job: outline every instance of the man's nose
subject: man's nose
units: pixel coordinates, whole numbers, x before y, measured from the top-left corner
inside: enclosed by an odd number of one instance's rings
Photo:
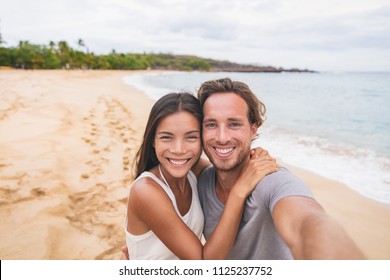
[[[225,126],[220,126],[219,128],[218,126],[217,132],[216,139],[219,143],[223,144],[227,143],[230,139],[229,133],[226,128]]]

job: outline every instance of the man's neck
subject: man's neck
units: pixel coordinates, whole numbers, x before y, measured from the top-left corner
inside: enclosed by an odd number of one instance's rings
[[[233,170],[225,171],[223,171],[216,169],[216,193],[219,200],[224,204],[226,204],[227,199],[230,193],[230,192],[237,181],[240,175],[243,168],[246,164],[246,162],[243,163]]]

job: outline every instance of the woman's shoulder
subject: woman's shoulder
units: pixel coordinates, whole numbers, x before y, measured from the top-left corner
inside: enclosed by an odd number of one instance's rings
[[[134,181],[131,187],[130,193],[133,194],[139,194],[139,195],[143,194],[147,194],[151,192],[153,192],[162,193],[163,191],[161,187],[161,183],[156,175],[151,172],[144,172]]]

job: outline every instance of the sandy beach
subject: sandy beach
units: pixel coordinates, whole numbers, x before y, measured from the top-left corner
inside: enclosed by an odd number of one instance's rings
[[[150,109],[154,102],[136,88],[123,84],[122,77],[136,73],[135,71],[89,71],[43,70],[35,71],[13,70],[0,70],[0,260],[49,259],[119,259],[121,246],[126,244],[122,224],[125,217],[128,187],[131,182],[132,161],[140,141]],[[361,196],[341,183],[324,178],[296,167],[288,168],[309,184],[315,196],[329,214],[343,226],[369,259],[390,259],[390,205],[382,204]]]

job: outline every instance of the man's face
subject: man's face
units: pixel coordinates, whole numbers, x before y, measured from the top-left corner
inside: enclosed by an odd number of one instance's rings
[[[219,93],[209,96],[203,106],[204,119],[203,122],[203,131],[202,138],[204,151],[217,170],[224,171],[230,171],[241,167],[249,158],[251,141],[256,137],[257,128],[255,124],[251,125],[248,119],[248,107],[245,101],[238,95],[234,93]]]

